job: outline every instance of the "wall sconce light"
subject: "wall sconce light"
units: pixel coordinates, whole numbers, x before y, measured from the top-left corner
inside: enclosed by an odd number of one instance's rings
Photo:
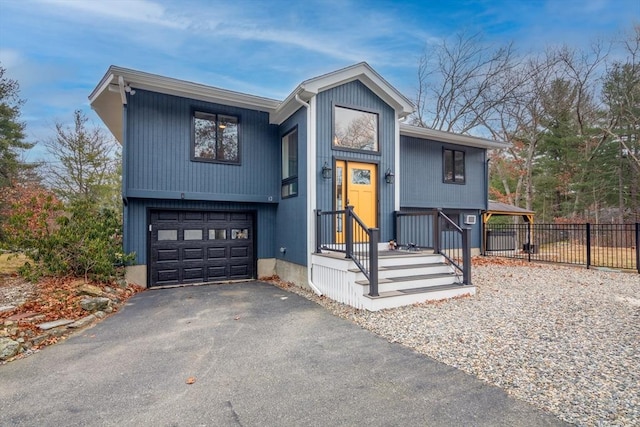
[[[330,167],[329,166],[326,160],[322,168],[322,177],[325,179],[331,179],[332,177],[332,168]]]
[[[386,183],[390,184],[394,184],[395,178],[395,174],[389,169],[388,168],[385,174],[385,179]]]

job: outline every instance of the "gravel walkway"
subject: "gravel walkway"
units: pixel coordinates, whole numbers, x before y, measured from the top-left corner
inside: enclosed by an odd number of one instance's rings
[[[320,303],[337,315],[347,318],[393,342],[398,342],[504,389],[510,394],[554,414],[563,420],[580,425],[640,426],[640,275],[545,265],[507,266],[486,265],[473,268],[473,280],[478,288],[477,296],[375,312],[359,311],[296,288],[288,288]]]

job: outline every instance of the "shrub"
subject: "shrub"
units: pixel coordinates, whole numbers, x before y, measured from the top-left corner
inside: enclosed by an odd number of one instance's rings
[[[28,263],[19,271],[32,281],[41,275],[65,276],[70,275],[100,281],[109,281],[121,275],[123,266],[133,261],[134,254],[122,254],[122,229],[119,216],[114,209],[99,209],[91,202],[82,200],[70,204],[64,208],[61,215],[56,215],[54,228],[49,225],[51,216],[42,215],[43,219],[37,223],[37,227],[28,232],[16,230],[34,214],[29,210],[15,209],[15,214],[10,216],[9,223],[14,228],[11,239],[14,247],[20,248],[33,260],[33,264]]]

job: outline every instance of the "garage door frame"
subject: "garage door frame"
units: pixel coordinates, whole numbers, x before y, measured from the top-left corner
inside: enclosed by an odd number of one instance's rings
[[[253,273],[253,277],[246,279],[238,279],[239,280],[255,280],[257,277],[257,266],[258,262],[257,245],[258,238],[257,215],[257,210],[253,209],[212,209],[190,208],[174,208],[152,207],[147,207],[146,212],[146,245],[148,269],[147,280],[147,288],[166,286],[164,285],[154,285],[153,282],[152,266],[153,262],[152,249],[152,213],[157,212],[191,212],[214,213],[221,213],[228,214],[239,213],[249,215],[253,234],[252,245],[253,259],[252,263]],[[211,283],[219,282],[222,283],[237,280],[236,278],[217,281],[211,281]],[[190,283],[180,283],[175,286],[184,286]]]

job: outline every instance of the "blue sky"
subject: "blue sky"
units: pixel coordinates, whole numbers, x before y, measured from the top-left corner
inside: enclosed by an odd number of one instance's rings
[[[22,110],[22,120],[26,122],[28,139],[34,142],[52,137],[55,122],[71,122],[73,110],[82,109],[98,125],[100,121],[88,105],[87,97],[111,64],[281,100],[301,81],[361,61],[366,61],[393,85],[411,99],[415,95],[417,62],[425,48],[459,31],[483,32],[486,42],[502,44],[512,41],[519,53],[542,52],[546,46],[565,44],[582,49],[598,38],[610,40],[640,21],[640,0],[425,0],[421,1],[291,0],[235,1],[180,0],[0,0],[0,61],[7,70],[7,75],[21,83],[21,97],[27,101]],[[26,155],[27,161],[43,157],[42,149],[36,148]]]

